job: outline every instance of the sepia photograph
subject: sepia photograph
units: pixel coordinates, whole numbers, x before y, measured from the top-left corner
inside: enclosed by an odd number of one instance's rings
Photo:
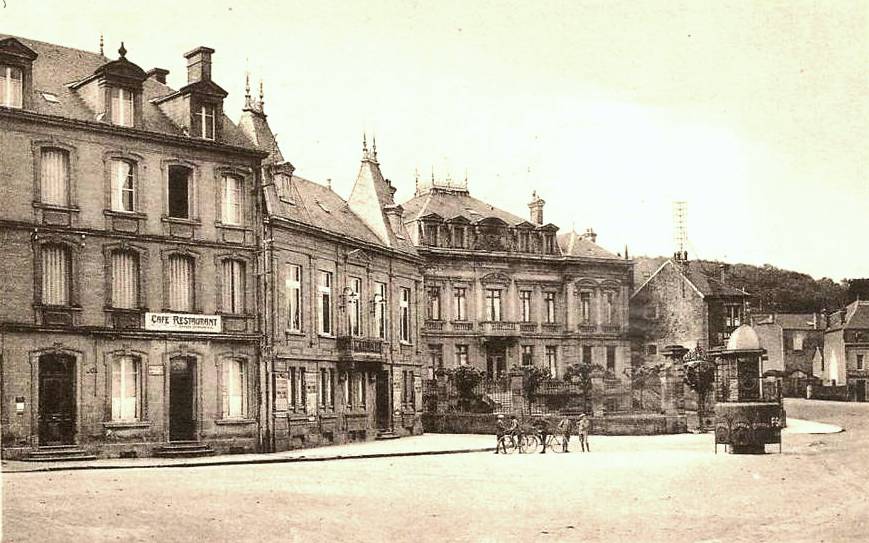
[[[862,0],[285,0],[0,0],[0,540],[5,543],[198,542],[433,542],[828,543],[869,542],[869,3]]]

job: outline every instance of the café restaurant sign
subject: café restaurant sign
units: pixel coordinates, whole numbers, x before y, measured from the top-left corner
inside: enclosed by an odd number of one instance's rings
[[[208,315],[177,313],[153,313],[147,312],[145,315],[145,329],[156,331],[191,332],[210,333],[220,333],[222,329],[221,316],[217,315]]]

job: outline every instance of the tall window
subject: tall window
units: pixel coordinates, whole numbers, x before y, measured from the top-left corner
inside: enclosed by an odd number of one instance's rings
[[[544,292],[545,314],[545,322],[550,323],[554,323],[556,320],[555,304],[556,300],[556,292]]]
[[[468,356],[469,346],[465,344],[456,345],[456,364],[460,366],[468,364]]]
[[[606,346],[606,367],[608,371],[614,372],[616,365],[616,348],[613,346]]]
[[[42,303],[46,305],[69,305],[71,299],[70,295],[71,287],[71,268],[70,253],[68,248],[60,245],[47,245],[42,247]]]
[[[551,378],[558,378],[557,351],[557,346],[546,346],[545,349],[546,366],[549,372]]]
[[[521,360],[523,366],[529,366],[533,365],[533,345],[523,345],[521,348]]]
[[[805,337],[803,333],[794,333],[792,340],[792,346],[794,351],[803,351],[803,345]]]
[[[555,254],[555,239],[554,235],[550,234],[544,234],[544,245],[546,254]]]
[[[193,311],[194,307],[194,262],[191,257],[183,255],[171,255],[168,260],[169,275],[168,280],[169,304],[169,308],[176,311]]]
[[[463,287],[458,287],[453,289],[454,297],[455,319],[457,321],[463,321],[467,319],[466,303],[467,299],[466,292],[467,294],[467,289]]]
[[[532,319],[532,291],[528,290],[521,290],[519,293],[520,300],[521,314],[521,318],[522,322],[530,322]]]
[[[466,248],[466,226],[453,226],[453,246],[456,248]]]
[[[362,280],[359,278],[351,277],[349,283],[352,294],[348,299],[347,308],[349,323],[350,334],[354,336],[362,336],[361,325],[361,308],[360,299],[362,287]]]
[[[238,359],[229,359],[224,361],[223,368],[222,385],[222,406],[223,418],[230,418],[240,419],[246,417],[247,409],[247,378],[245,364],[244,360]]]
[[[374,308],[377,334],[377,338],[386,339],[386,325],[387,305],[388,301],[387,296],[387,285],[383,283],[376,283],[376,292],[377,296],[375,300],[375,304]]]
[[[112,308],[133,309],[138,306],[139,288],[139,269],[138,254],[128,251],[114,251],[111,255],[112,287],[111,293],[112,297]]]
[[[113,421],[134,421],[140,418],[139,401],[139,358],[131,356],[120,356],[113,359],[111,374],[112,381],[111,388],[111,394],[112,402],[111,413]]]
[[[222,223],[230,225],[239,225],[242,221],[242,179],[234,176],[223,176],[222,205],[223,203],[222,218]]]
[[[23,86],[23,77],[22,70],[19,68],[0,64],[0,106],[12,108],[22,108]]]
[[[609,291],[604,293],[604,312],[605,320],[606,324],[613,324],[615,315],[614,314],[614,293]]]
[[[112,190],[111,199],[111,208],[115,211],[131,212],[135,211],[135,189],[134,166],[132,162],[125,160],[114,159],[111,163]]]
[[[593,357],[592,346],[587,345],[582,347],[582,362],[585,364],[593,364]]]
[[[325,335],[332,335],[332,285],[332,280],[333,276],[331,272],[324,271],[320,271],[319,274],[318,294],[318,311],[319,333]]]
[[[404,342],[409,342],[410,340],[411,317],[410,312],[410,305],[411,291],[407,288],[401,288],[400,295],[400,340]]]
[[[740,326],[742,310],[742,306],[734,304],[732,305],[725,305],[725,327],[731,328],[735,328]]]
[[[60,149],[47,148],[42,150],[40,163],[41,169],[40,175],[41,201],[44,204],[63,206],[69,206],[69,155],[67,151]]]
[[[519,231],[519,252],[529,252],[530,248],[530,233],[526,231]]]
[[[589,323],[591,320],[591,292],[580,292],[580,318],[583,323]]]
[[[300,265],[290,265],[288,271],[288,277],[286,283],[287,288],[288,310],[288,330],[299,333],[302,329],[302,293],[301,289],[302,269]]]
[[[443,344],[429,344],[428,346],[430,362],[430,366],[433,371],[444,368],[443,355]]]
[[[501,290],[497,289],[486,289],[486,321],[501,321]]]
[[[439,242],[439,225],[435,223],[425,223],[425,229],[427,240],[428,245],[433,246],[438,246]]]
[[[131,90],[123,88],[113,87],[111,90],[111,105],[112,109],[111,114],[112,119],[112,124],[128,127],[133,127],[134,109],[134,94]]]
[[[211,105],[201,105],[196,114],[198,127],[202,138],[209,140],[215,140],[216,138],[215,122],[216,110],[215,106]]]
[[[192,187],[191,179],[192,175],[191,169],[181,166],[169,166],[168,173],[168,209],[169,217],[187,219],[192,218],[191,209],[191,200],[190,196]]]
[[[324,368],[320,370],[320,402],[323,407],[329,406],[334,407],[334,370]]]
[[[355,395],[355,399],[358,403],[360,407],[364,409],[367,405],[366,382],[366,376],[364,372],[356,375],[356,379],[355,383],[356,385],[357,391]]]
[[[427,291],[428,300],[427,313],[427,319],[432,320],[441,320],[440,293],[440,287],[430,287]]]
[[[225,259],[222,264],[222,308],[224,312],[237,314],[244,313],[245,309],[245,262],[232,259]]]
[[[856,357],[856,369],[861,371],[865,369],[864,362],[864,355],[862,354],[857,354]]]

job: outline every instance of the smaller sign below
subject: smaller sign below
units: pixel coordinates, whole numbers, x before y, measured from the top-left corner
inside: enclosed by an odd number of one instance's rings
[[[164,375],[164,367],[161,365],[150,365],[152,366],[148,366],[148,371],[149,375],[159,376],[160,375]]]
[[[147,312],[145,315],[145,330],[164,331],[197,332],[204,333],[220,333],[222,329],[221,315],[184,314],[186,313],[155,313]]]

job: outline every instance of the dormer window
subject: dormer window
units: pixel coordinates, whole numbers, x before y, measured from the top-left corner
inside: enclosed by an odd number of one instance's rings
[[[202,104],[196,114],[196,121],[202,138],[213,141],[216,140],[216,131],[215,127],[216,107],[213,105]]]
[[[0,106],[12,108],[22,108],[23,86],[23,73],[21,69],[17,67],[0,64]]]
[[[282,174],[277,174],[275,177],[275,185],[280,199],[285,202],[290,204],[294,204],[293,196],[292,194],[291,179],[290,175]]]
[[[129,89],[117,87],[111,88],[111,123],[119,126],[132,127],[134,124],[134,92]]]

